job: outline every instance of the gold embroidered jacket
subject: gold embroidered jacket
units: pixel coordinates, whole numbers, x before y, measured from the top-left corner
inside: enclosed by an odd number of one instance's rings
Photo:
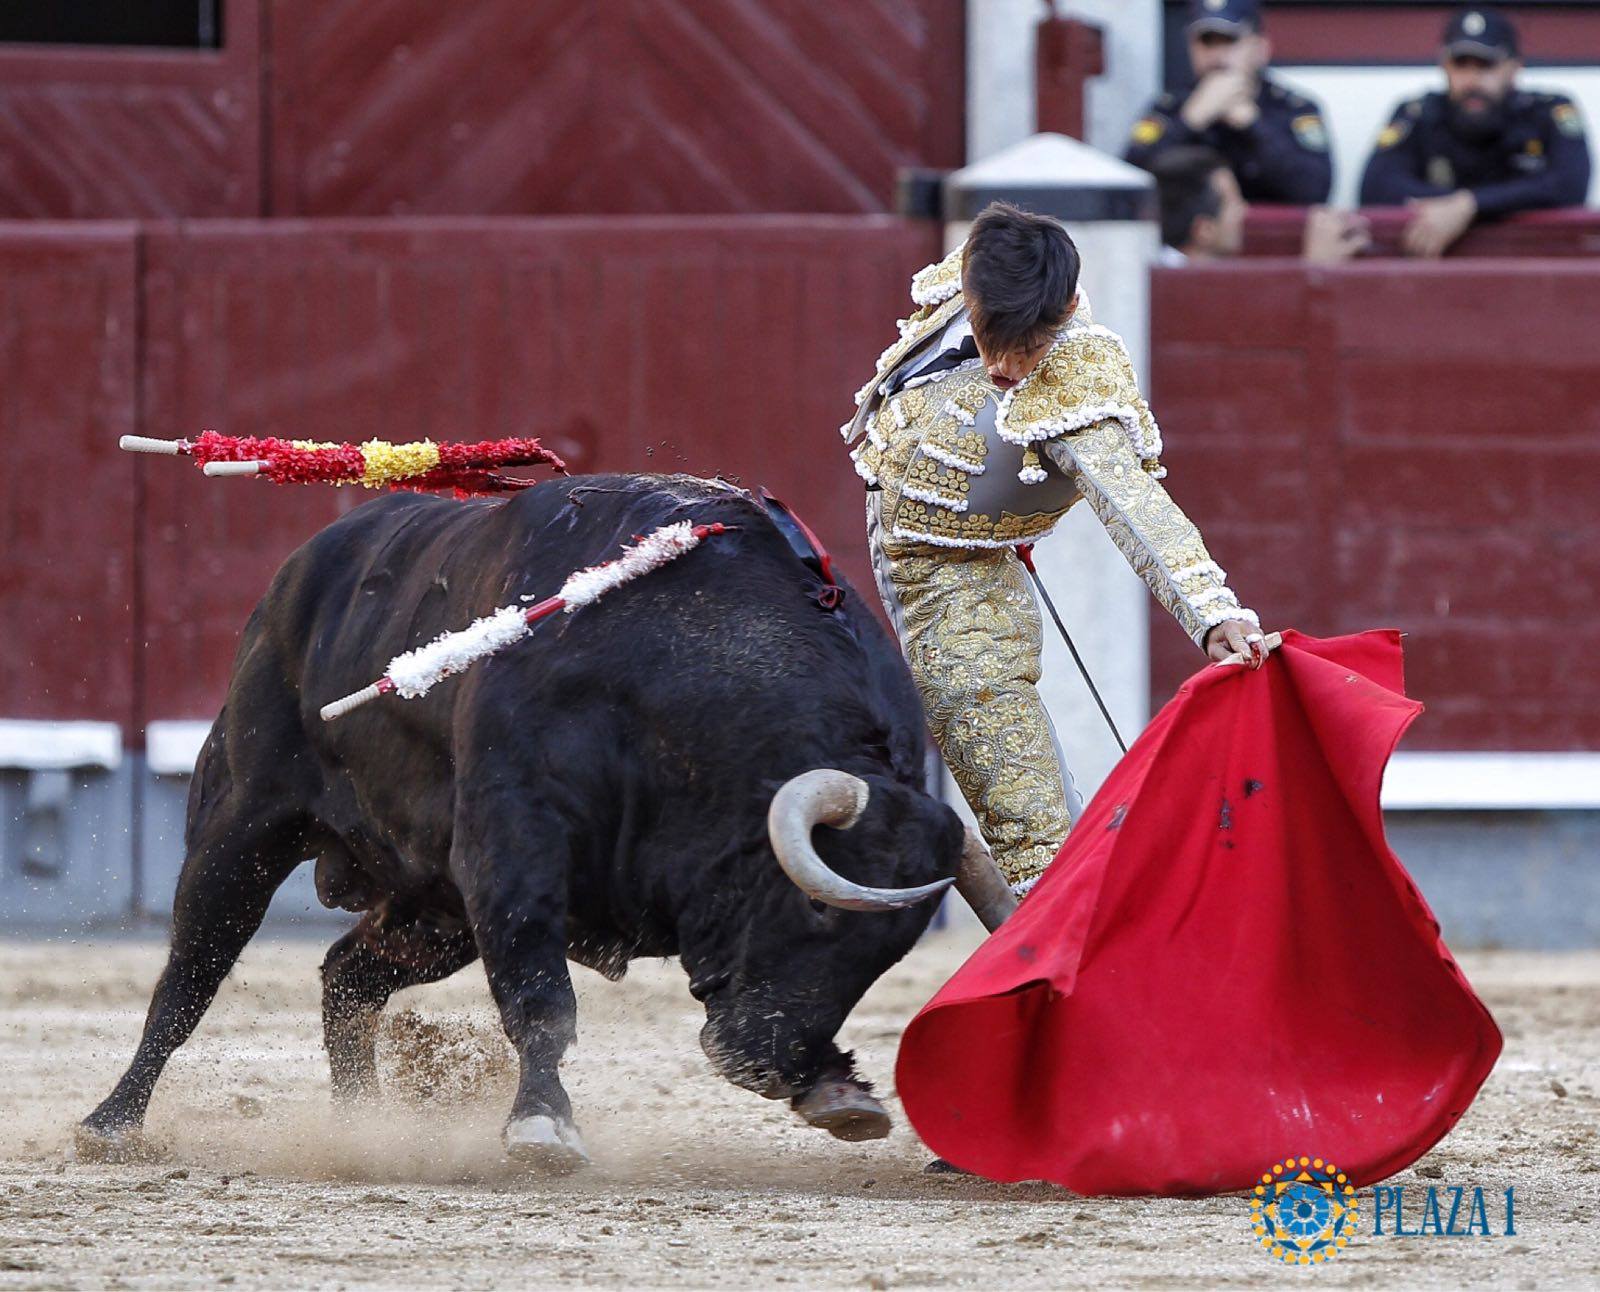
[[[884,530],[898,543],[964,548],[999,548],[1047,535],[1070,507],[1084,497],[1133,568],[1197,644],[1211,627],[1231,617],[1257,622],[1254,613],[1242,608],[1197,530],[1162,487],[1161,436],[1119,336],[1095,324],[1085,302],[1030,377],[1001,396],[977,360],[927,377],[913,377],[889,395],[897,369],[920,358],[962,311],[959,250],[915,275],[912,294],[919,310],[900,324],[900,338],[881,355],[873,378],[857,396],[858,414],[842,428],[857,472],[871,488],[881,488]]]

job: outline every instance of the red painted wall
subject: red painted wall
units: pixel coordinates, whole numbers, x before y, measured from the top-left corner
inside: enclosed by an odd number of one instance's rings
[[[0,461],[5,464],[0,616],[22,664],[0,670],[0,716],[119,719],[135,742],[148,719],[211,716],[222,696],[240,628],[277,566],[296,545],[368,493],[202,478],[187,461],[120,454],[119,433],[182,438],[202,430],[337,439],[543,435],[579,470],[616,469],[720,473],[770,487],[802,511],[868,597],[860,488],[836,433],[856,390],[906,310],[908,276],[937,255],[936,230],[884,217],[198,222],[177,226],[82,226],[0,236],[0,280],[8,307],[0,324]]]
[[[964,160],[965,0],[472,0],[227,0],[222,51],[0,46],[0,218],[208,217],[278,215],[886,212],[900,166],[955,167]]]
[[[1463,261],[1429,266],[1392,261],[1321,270],[1266,260],[1214,268],[1195,266],[1154,272],[1152,388],[1168,444],[1169,487],[1202,528],[1241,596],[1272,623],[1325,635],[1389,625],[1407,631],[1408,686],[1429,708],[1408,742],[1427,748],[1575,749],[1600,747],[1600,675],[1586,663],[1600,653],[1600,513],[1594,481],[1600,468],[1600,335],[1581,326],[1600,290],[1600,266],[1591,261]],[[1155,700],[1165,699],[1196,661],[1181,633],[1155,626]]]
[[[589,0],[475,0],[469,7],[428,0],[278,0],[272,7],[272,193],[274,214],[759,212],[764,211],[880,212],[891,208],[896,169],[904,165],[957,167],[963,160],[964,0]]]
[[[136,525],[138,504],[133,463],[114,449],[118,436],[135,430],[137,290],[136,233],[132,226],[37,225],[0,227],[0,628],[6,657],[0,668],[0,716],[19,718],[98,717],[133,722]]]
[[[262,0],[227,0],[224,12],[227,46],[220,51],[89,48],[0,45],[0,218],[208,217],[258,214],[262,204]]]
[[[1459,4],[1303,3],[1272,5],[1269,18],[1274,60],[1283,66],[1298,63],[1430,63],[1436,60],[1440,35]],[[1592,61],[1600,56],[1600,27],[1590,4],[1559,3],[1522,5],[1506,10],[1518,25],[1524,56],[1539,62],[1566,64]]]

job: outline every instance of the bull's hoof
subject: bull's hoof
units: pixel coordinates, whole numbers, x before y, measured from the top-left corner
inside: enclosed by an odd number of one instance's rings
[[[158,1161],[162,1155],[160,1148],[145,1136],[141,1127],[134,1125],[98,1127],[85,1122],[77,1126],[74,1136],[73,1157],[76,1162],[90,1164],[145,1164]]]
[[[870,1093],[853,1083],[840,1080],[822,1081],[794,1104],[795,1109],[808,1124],[824,1129],[837,1138],[852,1142],[884,1138],[888,1135],[892,1124],[887,1111]]]
[[[540,1114],[511,1120],[504,1129],[502,1138],[507,1156],[516,1163],[546,1173],[567,1173],[589,1165],[591,1161],[576,1127],[569,1122],[560,1121],[547,1115]]]

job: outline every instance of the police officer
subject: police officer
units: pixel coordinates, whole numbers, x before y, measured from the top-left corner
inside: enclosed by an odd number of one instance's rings
[[[1492,9],[1476,8],[1459,12],[1446,26],[1441,59],[1448,90],[1431,92],[1402,103],[1380,135],[1363,177],[1362,205],[1408,205],[1414,213],[1401,239],[1408,255],[1438,257],[1477,220],[1528,209],[1583,205],[1589,188],[1591,166],[1583,121],[1576,106],[1564,95],[1517,90],[1515,80],[1522,67],[1517,31],[1509,19]]]
[[[1236,177],[1244,199],[1253,202],[1310,205],[1327,201],[1332,179],[1328,134],[1318,105],[1275,84],[1265,73],[1271,46],[1263,33],[1259,0],[1190,0],[1187,42],[1195,83],[1185,95],[1163,94],[1134,125],[1125,159],[1147,169],[1163,151],[1176,146],[1205,145],[1223,156]]]

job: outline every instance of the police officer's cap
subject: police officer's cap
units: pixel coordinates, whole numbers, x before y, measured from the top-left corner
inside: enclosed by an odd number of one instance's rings
[[[1261,6],[1258,0],[1190,0],[1186,30],[1191,37],[1215,32],[1235,39],[1260,30],[1262,25]]]
[[[1473,7],[1457,13],[1448,21],[1443,38],[1443,50],[1445,58],[1472,57],[1495,63],[1520,56],[1517,30],[1509,18],[1494,9]]]

